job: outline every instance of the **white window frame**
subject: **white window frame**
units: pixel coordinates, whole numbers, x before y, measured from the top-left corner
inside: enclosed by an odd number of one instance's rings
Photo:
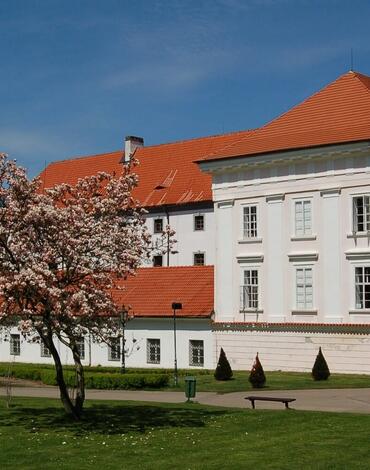
[[[255,202],[255,203],[251,202],[251,203],[241,205],[241,239],[244,240],[248,240],[255,241],[259,240],[260,236],[260,229],[259,208],[259,204]],[[245,209],[249,209],[249,210],[253,207],[257,208],[256,209],[255,234],[253,235],[249,234],[249,235],[246,233],[244,220],[245,216]],[[252,227],[248,230],[252,231]]]
[[[356,268],[362,268],[363,272],[365,268],[368,268],[370,272],[370,264],[368,263],[359,263],[353,265],[353,275],[352,279],[353,291],[353,299],[354,311],[360,311],[358,312],[366,311],[370,311],[370,306],[366,307],[364,302],[362,308],[357,301],[357,291],[356,272]],[[363,290],[362,297],[363,302],[365,298],[365,290]],[[366,285],[370,285],[370,282],[366,283],[363,281],[362,285],[364,286]]]
[[[10,334],[10,355],[15,356],[20,356],[21,354],[21,341],[20,334],[15,333],[11,333],[13,334]]]
[[[51,357],[51,353],[49,349],[41,339],[40,341],[40,356],[44,358],[49,358]]]
[[[110,342],[108,345],[108,361],[113,361],[115,362],[120,361],[121,357],[121,338],[112,337],[114,338],[110,338]],[[117,344],[113,345],[114,341]]]
[[[295,198],[292,200],[293,206],[292,212],[293,216],[293,238],[309,238],[313,236],[313,217],[314,213],[313,208],[313,197],[306,197],[304,198]],[[297,204],[302,204],[302,233],[298,233],[297,226],[297,211],[296,213]],[[309,203],[310,209],[310,221],[311,225],[309,229],[305,227],[304,208],[304,203]]]
[[[198,339],[190,339],[189,342],[189,366],[194,367],[204,367],[204,340]]]
[[[199,214],[194,214],[193,219],[193,231],[198,232],[204,232],[205,230],[205,214],[197,213]],[[201,229],[197,229],[196,226],[196,218],[198,217],[202,217],[203,219],[203,228]]]
[[[163,217],[154,217],[153,220],[153,234],[162,234],[164,230],[164,222]],[[157,231],[156,228],[156,222],[157,220],[161,220],[162,222],[162,229],[161,231]]]
[[[351,223],[352,233],[355,234],[368,234],[370,231],[370,193],[360,193],[356,194],[351,194]],[[358,224],[358,221],[356,220],[357,216],[355,209],[355,199],[359,198],[363,198],[364,199],[365,197],[369,198],[369,208],[366,212],[366,205],[363,206],[365,210],[364,209],[363,219],[364,229],[367,225],[369,227],[365,230],[357,230],[356,224]],[[365,220],[368,219],[368,221]]]
[[[147,342],[146,340],[147,346],[147,363],[150,364],[160,364],[161,356],[161,342],[159,338],[147,338]]]
[[[193,265],[196,266],[202,266],[206,265],[206,253],[201,251],[196,251],[198,252],[193,252]],[[203,255],[204,260],[203,264],[195,264],[195,256],[197,255]]]
[[[245,312],[262,312],[261,303],[261,274],[260,265],[248,265],[244,264],[246,265],[241,266],[240,289],[239,311],[244,313]],[[246,286],[245,281],[245,271],[257,271],[257,306],[245,308],[243,300],[244,300],[244,287]]]
[[[303,264],[294,266],[295,284],[295,311],[312,311],[314,308],[314,291],[315,287],[314,278],[314,268],[312,264],[306,265],[308,264]],[[301,283],[304,290],[304,298],[303,305],[299,305],[298,300],[298,288],[299,290],[298,281],[298,270],[303,270],[303,282]],[[311,271],[311,286],[307,281],[306,271]],[[311,303],[308,303],[307,298],[308,295],[307,290],[311,287]]]

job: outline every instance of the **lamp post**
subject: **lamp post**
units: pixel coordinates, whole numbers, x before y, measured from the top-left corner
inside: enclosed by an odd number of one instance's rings
[[[121,353],[121,372],[123,375],[126,371],[125,358],[125,330],[128,313],[123,307],[120,312],[120,320],[122,332]]]
[[[173,302],[172,304],[173,314],[173,320],[174,340],[174,383],[176,387],[178,384],[178,379],[177,360],[177,355],[176,334],[176,310],[181,310],[182,308],[182,303],[177,302]]]

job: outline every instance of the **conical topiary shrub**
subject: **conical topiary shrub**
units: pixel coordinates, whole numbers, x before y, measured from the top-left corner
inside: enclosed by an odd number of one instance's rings
[[[229,380],[232,378],[233,374],[231,367],[224,351],[222,347],[220,353],[220,354],[217,366],[215,371],[214,376],[216,380],[224,381]]]
[[[326,361],[322,352],[321,348],[320,346],[314,365],[312,369],[312,376],[314,380],[326,380],[330,377],[330,372]]]
[[[260,361],[257,353],[256,357],[249,376],[249,381],[252,385],[253,388],[261,388],[265,385],[266,379],[262,365]]]

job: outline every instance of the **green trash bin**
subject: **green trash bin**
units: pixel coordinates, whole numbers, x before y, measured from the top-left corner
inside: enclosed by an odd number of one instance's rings
[[[190,401],[190,399],[195,398],[196,392],[196,378],[191,376],[187,376],[189,377],[185,377],[185,394],[187,398],[187,401]]]

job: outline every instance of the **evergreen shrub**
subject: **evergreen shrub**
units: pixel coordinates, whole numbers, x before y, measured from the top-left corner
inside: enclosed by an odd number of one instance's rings
[[[214,373],[214,376],[216,380],[223,381],[229,380],[233,377],[233,372],[230,365],[223,348],[221,348],[220,354],[218,362],[216,369]]]
[[[256,357],[249,376],[249,381],[251,384],[253,388],[263,388],[266,382],[266,379],[262,365],[259,359],[258,352],[256,356]]]
[[[329,378],[330,374],[329,368],[327,363],[322,352],[321,348],[320,346],[314,365],[312,369],[312,375],[313,379],[317,381],[322,380],[326,380]]]

